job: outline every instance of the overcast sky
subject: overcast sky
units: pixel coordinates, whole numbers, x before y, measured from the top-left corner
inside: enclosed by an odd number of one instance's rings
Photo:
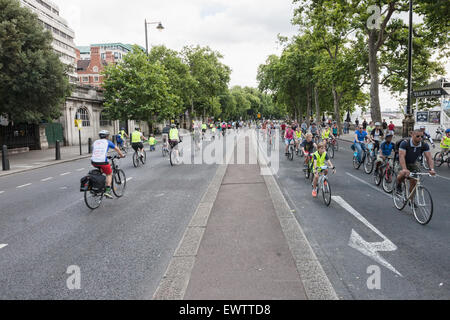
[[[206,45],[224,54],[224,63],[232,67],[231,85],[257,86],[256,75],[258,66],[266,61],[268,55],[282,51],[277,45],[277,34],[290,37],[296,33],[297,28],[291,25],[294,7],[291,0],[134,0],[76,0],[72,1],[62,0],[53,0],[60,8],[60,15],[68,21],[70,26],[75,32],[75,42],[77,46],[85,46],[95,43],[118,42],[136,44],[145,47],[144,19],[152,22],[161,21],[165,28],[162,32],[156,31],[156,25],[149,25],[149,45],[163,45],[179,51],[184,45]],[[381,97],[382,107],[395,107],[398,103],[383,91]]]

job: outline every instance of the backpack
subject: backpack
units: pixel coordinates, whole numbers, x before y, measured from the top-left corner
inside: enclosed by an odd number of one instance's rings
[[[394,151],[397,153],[398,153],[399,149],[401,143],[405,141],[409,141],[409,138],[404,138],[400,140],[395,143]]]

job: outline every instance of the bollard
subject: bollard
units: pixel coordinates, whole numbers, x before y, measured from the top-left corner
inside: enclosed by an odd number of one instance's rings
[[[8,150],[6,145],[3,145],[2,148],[2,165],[3,171],[7,171],[10,170],[10,166],[8,156]]]
[[[89,138],[88,141],[88,153],[91,154],[92,152],[92,138]]]
[[[58,139],[56,142],[56,160],[61,160],[60,144],[60,142]]]

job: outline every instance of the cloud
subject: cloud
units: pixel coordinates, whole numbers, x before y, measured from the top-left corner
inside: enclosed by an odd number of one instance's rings
[[[162,22],[165,28],[163,32],[156,31],[156,25],[149,25],[149,45],[165,45],[170,48],[178,50],[187,45],[207,45],[223,54],[225,63],[233,69],[231,85],[256,86],[256,74],[259,64],[264,63],[268,55],[279,52],[276,43],[278,33],[288,36],[294,35],[296,28],[290,24],[293,13],[293,6],[291,0],[274,1],[270,0],[188,0],[148,1],[130,0],[126,1],[114,0],[81,0],[75,1],[53,0],[60,8],[60,15],[67,20],[75,32],[75,43],[80,46],[95,43],[112,42],[135,43],[145,47],[144,20]]]

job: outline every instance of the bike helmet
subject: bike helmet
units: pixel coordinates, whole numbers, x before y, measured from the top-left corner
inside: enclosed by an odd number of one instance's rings
[[[173,124],[172,123],[171,128],[176,128],[176,126],[177,125]]]
[[[103,130],[99,132],[99,136],[101,139],[105,139],[106,138],[110,135],[109,131],[105,130]]]
[[[426,130],[426,127],[423,125],[422,124],[419,128],[419,130]]]
[[[141,130],[139,128],[135,128],[136,132],[137,131]]]
[[[391,137],[392,137],[395,135],[391,132],[387,132],[386,137],[386,138]]]
[[[125,131],[124,130],[126,129],[122,127],[121,130]]]
[[[448,134],[450,133],[450,129],[448,129],[445,131],[447,135]]]

